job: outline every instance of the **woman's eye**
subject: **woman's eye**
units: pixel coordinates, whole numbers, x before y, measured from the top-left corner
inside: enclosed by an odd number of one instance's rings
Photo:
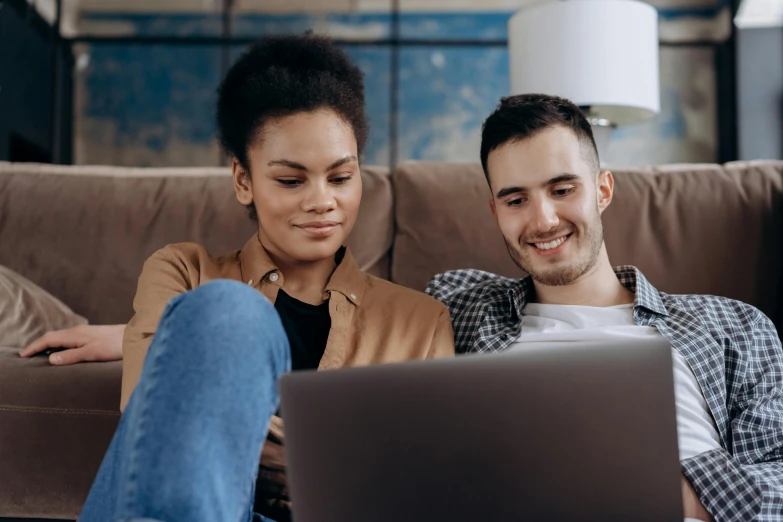
[[[301,180],[295,179],[278,179],[277,181],[282,185],[288,187],[292,187],[299,186],[302,182]]]
[[[335,184],[342,184],[346,183],[351,180],[352,176],[348,175],[350,176],[339,176],[331,179],[331,182]]]

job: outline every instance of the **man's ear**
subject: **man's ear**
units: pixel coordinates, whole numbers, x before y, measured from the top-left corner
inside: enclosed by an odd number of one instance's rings
[[[599,213],[603,213],[606,208],[610,205],[613,197],[614,181],[612,173],[608,170],[600,171],[596,179],[596,184],[598,205]]]
[[[236,158],[232,158],[232,173],[235,191],[237,199],[241,204],[246,206],[253,203],[252,186],[252,182],[250,172],[242,166]]]

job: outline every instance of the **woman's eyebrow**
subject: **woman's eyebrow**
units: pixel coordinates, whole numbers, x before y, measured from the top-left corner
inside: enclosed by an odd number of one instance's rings
[[[272,167],[273,166],[280,166],[292,168],[298,170],[305,171],[309,170],[303,165],[289,160],[281,159],[279,160],[275,160],[268,162],[268,166]]]
[[[356,157],[352,155],[350,155],[336,161],[330,165],[327,169],[327,170],[331,170],[339,167],[347,163],[354,161],[358,161]]]

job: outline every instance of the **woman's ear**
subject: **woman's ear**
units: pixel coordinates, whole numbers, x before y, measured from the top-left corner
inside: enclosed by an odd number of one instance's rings
[[[232,173],[237,200],[243,205],[247,206],[253,203],[252,186],[252,181],[250,172],[242,166],[236,158],[232,158]]]

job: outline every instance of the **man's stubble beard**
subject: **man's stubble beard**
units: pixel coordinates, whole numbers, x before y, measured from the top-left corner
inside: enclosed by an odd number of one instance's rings
[[[540,270],[533,269],[530,255],[524,255],[520,252],[530,248],[527,244],[514,246],[503,236],[508,251],[514,263],[529,274],[535,282],[549,286],[563,286],[571,284],[594,267],[598,260],[603,242],[603,231],[600,213],[597,208],[593,219],[585,230],[585,238],[587,242],[587,251],[571,265]],[[575,227],[569,241],[573,240],[577,231]]]

